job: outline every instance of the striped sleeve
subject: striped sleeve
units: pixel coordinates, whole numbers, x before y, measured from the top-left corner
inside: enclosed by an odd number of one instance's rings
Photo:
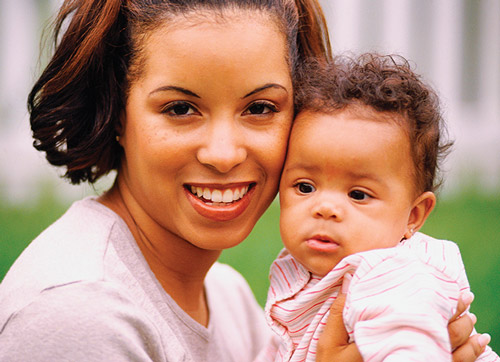
[[[448,320],[454,313],[459,289],[455,280],[451,280],[440,271],[422,262],[411,253],[399,252],[370,268],[363,269],[361,264],[351,282],[344,311],[344,320],[347,329],[353,338],[365,361],[419,361],[428,360],[451,361],[451,350],[447,328]]]

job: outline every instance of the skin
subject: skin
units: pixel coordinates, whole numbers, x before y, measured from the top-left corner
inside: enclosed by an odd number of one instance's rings
[[[315,114],[305,111],[297,117],[291,135],[289,148],[280,187],[281,214],[280,219],[282,241],[286,247],[308,270],[317,275],[324,276],[345,257],[354,253],[380,248],[395,247],[404,237],[409,237],[422,226],[435,204],[435,195],[431,192],[417,193],[412,175],[414,169],[407,132],[394,120],[381,120],[366,116],[369,112],[353,113],[348,109],[334,114]]]
[[[143,40],[139,76],[132,81],[118,131],[124,154],[115,185],[98,200],[114,211],[126,222],[150,267],[165,290],[185,312],[205,327],[209,319],[203,284],[207,272],[223,250],[239,244],[248,234],[275,196],[283,163],[293,115],[293,92],[284,37],[269,17],[262,13],[235,11],[225,11],[223,17],[209,13],[197,13],[172,19],[151,31]],[[224,191],[247,190],[248,196],[231,205],[214,205],[189,193],[190,187]],[[324,342],[329,348],[345,345],[345,340],[333,340]],[[337,349],[326,350],[324,356],[337,356]],[[468,336],[470,330],[458,328],[462,336]]]
[[[226,11],[223,17],[214,17],[211,13],[180,17],[152,31],[144,42],[144,62],[139,78],[131,84],[119,132],[124,154],[115,185],[100,201],[118,213],[127,223],[152,270],[164,288],[187,313],[202,325],[208,325],[208,313],[204,295],[203,282],[207,272],[223,250],[237,245],[245,238],[276,195],[293,114],[293,92],[285,40],[273,21],[264,14]],[[192,192],[199,189],[204,197],[195,196]],[[220,202],[223,197],[237,200],[230,202]]]

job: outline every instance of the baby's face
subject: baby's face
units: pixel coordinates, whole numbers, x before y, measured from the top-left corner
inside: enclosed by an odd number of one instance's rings
[[[311,272],[323,277],[344,257],[354,253],[374,249],[396,246],[408,230],[408,224],[415,196],[412,174],[413,166],[407,133],[394,121],[356,115],[350,112],[343,111],[335,114],[324,114],[305,112],[299,114],[294,124],[280,187],[281,214],[280,219],[281,236],[286,248]]]

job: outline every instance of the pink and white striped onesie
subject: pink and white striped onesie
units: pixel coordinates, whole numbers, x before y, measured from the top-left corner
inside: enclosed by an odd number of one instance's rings
[[[455,312],[459,293],[470,289],[458,246],[452,242],[434,239],[418,232],[410,239],[402,242],[394,248],[372,250],[351,255],[345,258],[328,274],[322,278],[312,275],[284,249],[271,267],[270,286],[266,308],[266,317],[271,327],[281,338],[281,344],[270,347],[258,360],[291,361],[314,361],[317,341],[325,325],[331,304],[335,300],[344,280],[350,279],[344,311],[344,323],[352,341],[355,341],[364,361],[451,361],[451,350],[447,327],[448,321]],[[477,361],[500,361],[499,357],[488,347]]]

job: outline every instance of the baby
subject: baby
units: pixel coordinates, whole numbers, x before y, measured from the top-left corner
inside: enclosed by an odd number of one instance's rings
[[[355,342],[365,361],[452,361],[447,325],[455,311],[459,294],[470,289],[458,247],[452,242],[434,239],[418,232],[435,205],[436,177],[438,162],[451,145],[442,141],[442,119],[435,93],[419,79],[404,58],[366,54],[356,59],[338,58],[329,66],[312,65],[305,74],[297,98],[299,113],[294,123],[280,186],[280,231],[285,248],[271,267],[270,286],[266,308],[267,321],[282,340],[274,357],[276,361],[314,361],[317,340],[323,329],[331,305],[342,288],[347,291],[343,321],[351,339]],[[497,355],[488,347],[479,361],[500,361]]]

